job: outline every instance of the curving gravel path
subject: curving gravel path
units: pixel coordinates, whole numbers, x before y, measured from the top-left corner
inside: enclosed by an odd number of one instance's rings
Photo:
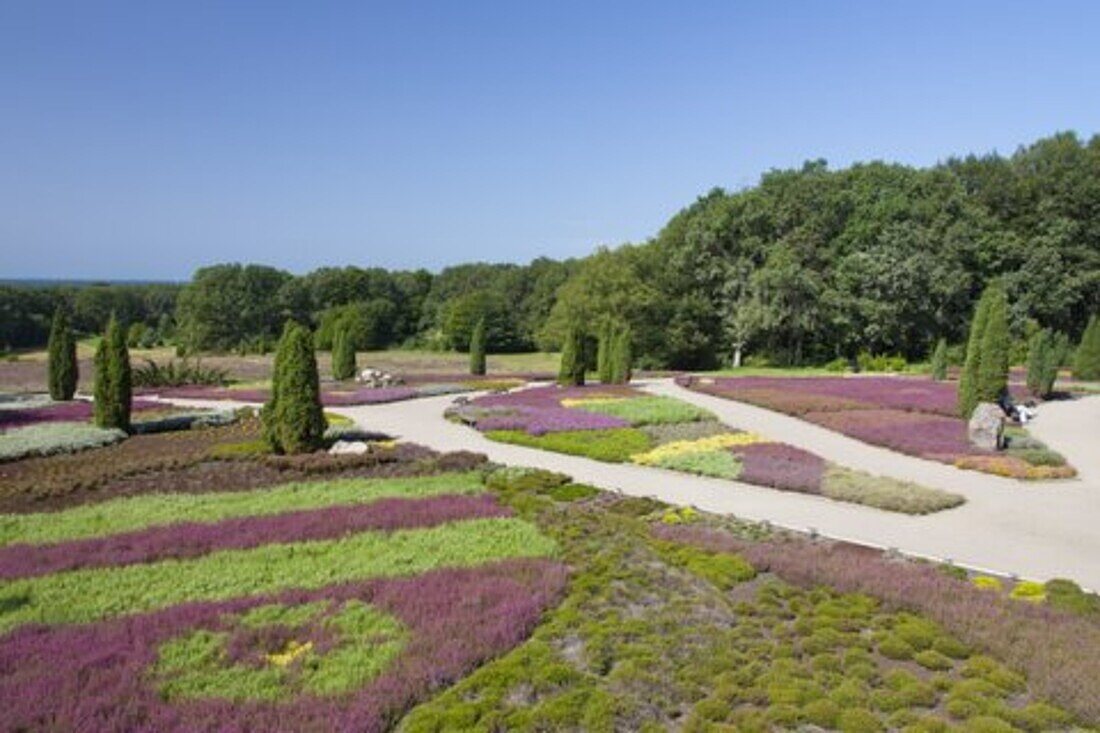
[[[329,409],[354,419],[360,425],[444,451],[467,450],[483,453],[497,463],[540,467],[569,474],[579,481],[632,495],[657,497],[667,502],[704,509],[878,547],[895,548],[909,555],[952,561],[971,568],[1041,580],[1068,576],[1087,588],[1100,589],[1100,434],[1100,396],[1043,406],[1033,428],[1035,435],[1067,456],[1082,474],[1079,479],[1056,482],[1022,482],[960,469],[871,446],[826,429],[772,411],[682,389],[667,379],[640,383],[646,391],[673,396],[714,411],[723,422],[810,450],[836,463],[964,494],[968,502],[961,507],[928,516],[915,517],[812,496],[627,464],[613,464],[490,441],[474,430],[442,418],[454,395],[380,405]]]

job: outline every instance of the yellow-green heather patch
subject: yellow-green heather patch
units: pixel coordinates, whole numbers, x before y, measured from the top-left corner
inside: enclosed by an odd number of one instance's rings
[[[0,634],[26,623],[84,623],[110,617],[153,610],[185,602],[222,600],[233,597],[279,592],[291,588],[310,589],[368,578],[418,574],[439,566],[465,567],[508,558],[549,556],[557,553],[556,544],[528,522],[512,518],[491,518],[456,522],[425,529],[361,533],[334,540],[267,545],[254,549],[225,551],[190,560],[169,560],[150,564],[82,570],[13,581],[0,588]]]
[[[211,523],[238,517],[281,514],[292,511],[368,503],[379,499],[400,497],[417,498],[446,494],[469,494],[484,491],[478,472],[467,472],[405,478],[371,479],[346,479],[318,482],[292,483],[248,491],[200,494],[153,494],[81,506],[61,512],[20,515],[0,515],[0,547],[16,543],[42,544],[105,536],[155,526],[186,522]]]

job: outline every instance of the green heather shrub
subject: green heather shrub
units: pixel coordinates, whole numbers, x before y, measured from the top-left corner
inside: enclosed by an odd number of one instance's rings
[[[113,315],[108,324],[105,335],[100,341],[95,356],[94,419],[96,425],[102,428],[115,428],[127,431],[130,426],[132,395],[132,379],[128,348],[126,344],[124,329]]]
[[[893,634],[888,634],[878,643],[878,650],[881,655],[889,659],[896,660],[905,660],[912,659],[915,652],[914,648],[903,639]]]
[[[471,375],[480,376],[486,374],[486,350],[487,346],[486,319],[483,317],[478,321],[473,330],[471,335],[469,351],[469,369]]]
[[[742,582],[755,578],[756,571],[750,564],[738,555],[725,553],[709,552],[689,545],[655,540],[651,543],[662,559],[675,566],[680,567],[723,590],[727,590]]]
[[[1029,391],[1036,397],[1045,398],[1051,396],[1057,376],[1058,366],[1054,333],[1048,329],[1043,329],[1034,334],[1029,341],[1029,345],[1027,357],[1027,376],[1026,380]]]
[[[1003,585],[1000,579],[992,576],[980,575],[971,578],[971,582],[977,589],[999,592],[1003,591]]]
[[[577,404],[576,408],[620,418],[627,421],[634,427],[658,424],[670,424],[701,421],[713,421],[717,418],[709,411],[678,399],[662,396],[647,396],[619,400],[597,401]]]
[[[914,659],[920,666],[933,671],[943,671],[951,669],[953,665],[952,659],[933,649],[927,649],[914,655]]]
[[[743,465],[731,451],[719,449],[717,450],[671,455],[662,459],[656,464],[661,468],[717,478],[736,479],[740,474]]]
[[[1100,614],[1100,596],[1084,592],[1077,584],[1070,580],[1062,579],[1052,579],[1045,584],[1045,591],[1047,598],[1047,602],[1050,606],[1082,615]]]
[[[930,359],[931,376],[933,380],[939,381],[943,381],[947,379],[948,367],[948,352],[946,340],[942,338],[938,340]]]
[[[54,314],[48,341],[48,387],[51,398],[60,401],[71,400],[76,390],[79,374],[75,340],[64,308],[59,306]]]
[[[485,433],[488,438],[502,442],[592,458],[598,460],[617,463],[626,461],[633,455],[647,451],[651,446],[650,440],[645,433],[635,428],[614,428],[603,430],[584,430],[557,432],[536,436],[520,430],[509,430],[489,431]]]
[[[899,355],[890,356],[886,355],[873,355],[867,352],[861,352],[857,357],[857,363],[861,372],[901,372],[905,371],[908,365],[905,359]]]
[[[1046,598],[1046,591],[1043,583],[1032,581],[1021,581],[1015,585],[1010,593],[1010,598],[1032,602],[1043,602]]]
[[[1075,353],[1073,367],[1074,377],[1080,380],[1100,380],[1100,319],[1094,314],[1089,320],[1078,347]]]
[[[557,382],[564,386],[582,386],[585,381],[585,335],[583,329],[578,324],[572,324],[567,331],[563,345]]]
[[[64,453],[71,453],[112,444],[124,439],[127,434],[122,430],[115,428],[103,428],[82,422],[55,422],[37,424],[7,430],[0,434],[0,461],[11,461],[33,456],[43,456]]]
[[[862,504],[886,510],[915,514],[927,514],[961,505],[966,500],[963,496],[884,476],[876,476],[865,472],[831,464],[827,469],[822,485],[822,494],[832,499]]]
[[[288,320],[278,348],[273,369],[272,396],[261,411],[264,438],[274,452],[289,454],[311,452],[323,444],[326,425],[320,398],[319,379],[312,338],[307,328]]]
[[[875,714],[864,708],[849,708],[840,713],[837,728],[843,733],[878,733],[885,729]]]
[[[568,503],[585,500],[594,497],[600,493],[600,489],[586,484],[570,483],[551,488],[542,492],[557,502]]]
[[[848,371],[851,364],[847,358],[839,357],[824,364],[822,368],[826,371],[834,373],[842,373]]]
[[[331,356],[333,378],[339,381],[344,381],[354,378],[356,371],[356,353],[354,340],[351,334],[349,325],[344,319],[337,324],[334,335]]]
[[[507,466],[494,470],[485,477],[485,485],[491,489],[504,492],[532,492],[541,493],[555,489],[569,483],[571,479],[568,475],[542,469]]]

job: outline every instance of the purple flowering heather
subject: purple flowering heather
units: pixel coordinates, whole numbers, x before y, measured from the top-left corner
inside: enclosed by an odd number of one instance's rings
[[[40,407],[0,410],[0,430],[13,428],[48,422],[79,422],[92,420],[95,405],[91,401],[76,400],[67,402],[59,402]],[[136,412],[165,408],[164,404],[147,400],[133,399],[131,409]]]
[[[363,388],[352,390],[338,390],[322,391],[321,399],[323,406],[347,406],[379,404],[401,401],[422,396],[420,391],[414,387],[401,386],[384,388]],[[165,398],[222,400],[253,403],[263,403],[270,399],[270,389],[230,389],[214,387],[191,386],[156,390],[153,392]]]
[[[536,436],[554,432],[593,430],[628,427],[630,422],[617,417],[561,406],[562,399],[592,399],[612,397],[635,397],[642,394],[631,388],[621,386],[575,387],[565,388],[550,386],[526,389],[504,394],[489,394],[476,399],[458,413],[472,422],[479,431],[505,430],[522,430]]]
[[[88,539],[49,545],[14,544],[0,549],[0,580],[37,576],[80,568],[103,567],[198,557],[216,551],[253,548],[268,544],[330,539],[360,532],[428,527],[466,519],[510,516],[511,512],[489,495],[445,495],[420,499],[404,498],[381,499],[364,505],[338,506],[273,515],[237,518],[214,523],[183,523]]]
[[[884,409],[840,412],[810,412],[803,416],[807,420],[866,442],[885,447],[907,454],[949,462],[962,455],[977,455],[983,453],[968,442],[966,422],[956,417]]]
[[[567,576],[565,566],[549,560],[512,560],[469,569],[441,569],[411,578],[383,579],[214,603],[184,604],[153,613],[136,615],[91,625],[27,626],[0,638],[0,711],[5,729],[46,729],[106,733],[126,731],[379,731],[389,728],[406,709],[528,637],[544,611],[562,596]],[[405,647],[389,667],[359,690],[340,696],[302,695],[272,703],[204,699],[173,703],[163,700],[149,674],[161,644],[199,629],[219,628],[222,617],[268,603],[295,605],[320,600],[343,602],[354,599],[369,603],[398,618],[411,633]]]
[[[754,443],[730,449],[741,459],[743,466],[738,478],[744,482],[784,490],[815,494],[820,494],[826,463],[820,456],[790,445],[781,443]]]

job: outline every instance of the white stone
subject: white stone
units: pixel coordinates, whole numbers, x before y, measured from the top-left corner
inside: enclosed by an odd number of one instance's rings
[[[1004,412],[999,406],[993,403],[980,403],[975,409],[968,423],[968,436],[971,444],[978,448],[988,450],[1000,450],[1005,442],[1003,437],[1005,420]]]

